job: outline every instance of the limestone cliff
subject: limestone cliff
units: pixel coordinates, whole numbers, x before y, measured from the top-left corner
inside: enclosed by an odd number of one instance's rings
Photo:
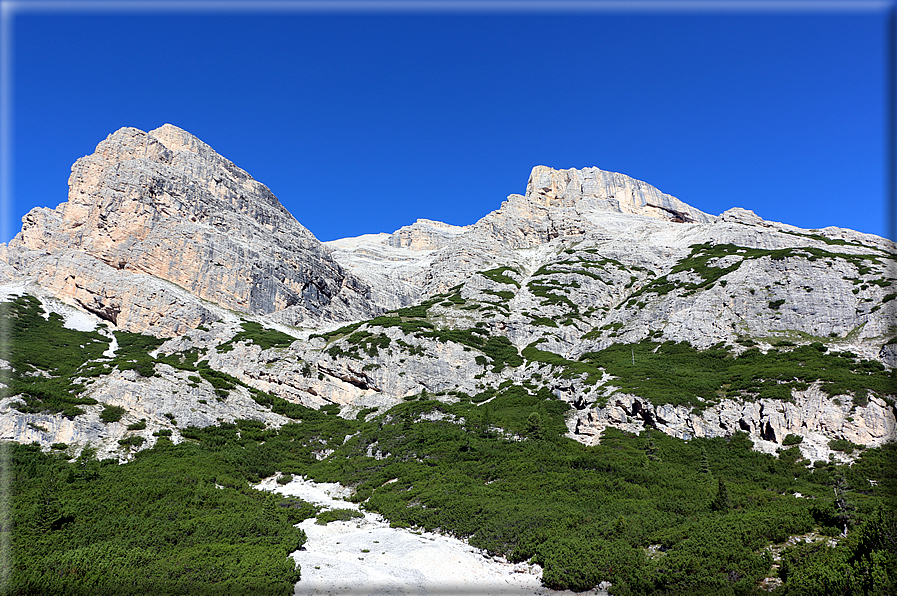
[[[125,329],[174,336],[211,319],[198,298],[250,314],[278,313],[279,320],[293,325],[365,317],[373,312],[367,286],[341,268],[311,233],[286,211],[269,189],[191,134],[168,124],[148,133],[125,127],[101,142],[93,154],[77,160],[71,171],[68,201],[55,209],[36,208],[24,217],[22,230],[9,244],[6,262],[60,297],[72,301]]]
[[[808,230],[768,221],[741,207],[712,217],[643,182],[596,168],[559,170],[536,166],[523,195],[513,194],[495,210],[468,227],[421,219],[397,231],[320,243],[286,211],[268,189],[188,133],[168,124],[150,133],[122,128],[73,166],[68,202],[54,209],[33,209],[9,247],[0,247],[0,291],[38,295],[47,310],[58,298],[122,329],[171,338],[152,356],[193,357],[239,381],[225,400],[211,383],[159,359],[149,378],[118,369],[89,381],[86,394],[99,402],[72,420],[48,413],[23,413],[15,396],[0,401],[0,439],[102,445],[111,453],[128,426],[98,423],[102,403],[126,407],[129,420],[147,419],[144,436],[151,445],[153,429],[170,430],[177,440],[179,427],[252,416],[274,426],[286,421],[253,399],[257,392],[312,407],[337,403],[345,417],[372,407],[387,408],[423,391],[443,401],[475,398],[485,405],[493,393],[511,386],[546,392],[569,404],[567,435],[588,444],[599,440],[607,425],[638,432],[649,426],[682,438],[748,433],[759,450],[776,451],[788,433],[805,438],[800,448],[808,459],[827,459],[831,438],[872,446],[896,439],[895,391],[880,381],[892,381],[896,362],[897,246],[887,239],[838,228]],[[749,387],[731,395],[723,384],[685,404],[623,388],[625,373],[589,363],[587,357],[623,343],[648,350],[679,343],[700,351],[713,347],[732,360],[749,351],[771,358],[814,346],[839,363],[848,362],[851,386],[802,375],[803,362],[771,379],[758,369],[757,382],[773,388],[774,399]],[[252,338],[249,322],[290,334],[276,347],[265,348]]]

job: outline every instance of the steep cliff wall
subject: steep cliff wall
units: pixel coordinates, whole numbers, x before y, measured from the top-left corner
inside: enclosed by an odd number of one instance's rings
[[[291,324],[318,324],[322,321],[358,318],[372,314],[368,287],[336,264],[317,239],[288,213],[269,189],[189,133],[169,124],[147,133],[128,127],[111,134],[92,154],[76,161],[69,179],[69,199],[54,210],[39,207],[25,216],[22,230],[9,244],[6,261],[24,275],[32,277],[59,297],[78,304],[127,330],[174,336],[211,319],[200,301],[188,298],[161,280],[183,289],[190,296],[250,314],[278,313],[279,320]]]

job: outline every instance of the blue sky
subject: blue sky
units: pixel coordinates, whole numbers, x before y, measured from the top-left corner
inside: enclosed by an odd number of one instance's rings
[[[885,36],[888,4],[856,4],[858,10],[815,10],[727,11],[664,10],[554,12],[539,4],[529,11],[302,11],[94,12],[33,10],[24,1],[12,20],[12,201],[4,242],[20,228],[20,218],[33,206],[54,207],[66,199],[70,166],[123,125],[149,130],[168,122],[190,131],[272,189],[286,207],[321,240],[394,230],[421,217],[462,225],[472,223],[501,204],[509,193],[523,193],[531,167],[540,164],[560,168],[595,166],[641,179],[712,215],[737,205],[754,210],[762,217],[811,229],[833,225],[886,235]]]

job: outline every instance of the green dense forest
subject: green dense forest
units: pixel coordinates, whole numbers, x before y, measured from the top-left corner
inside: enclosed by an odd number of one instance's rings
[[[318,513],[312,506],[252,489],[250,484],[279,472],[353,485],[362,508],[382,513],[396,526],[438,530],[515,561],[530,560],[544,567],[543,581],[548,587],[581,591],[610,580],[613,594],[769,594],[758,587],[764,578],[777,576],[783,583],[772,594],[891,594],[897,591],[897,445],[865,450],[852,466],[820,462],[810,467],[793,446],[776,457],[752,451],[746,435],[684,441],[651,431],[638,436],[608,429],[601,444],[590,448],[561,436],[566,405],[546,393],[510,385],[481,407],[468,398],[451,405],[422,397],[362,420],[343,420],[331,410],[306,410],[295,423],[269,430],[253,420],[183,431],[187,441],[175,446],[165,437],[126,464],[95,460],[89,452],[69,463],[62,454],[43,453],[35,446],[11,445],[13,474],[12,517],[2,527],[13,534],[13,569],[8,594],[290,594],[301,573],[287,555],[304,543],[304,533],[290,525]],[[814,531],[822,539],[786,548],[776,563],[768,547]],[[323,443],[337,451],[320,462],[312,454]],[[421,414],[441,413],[443,420],[421,420]]]

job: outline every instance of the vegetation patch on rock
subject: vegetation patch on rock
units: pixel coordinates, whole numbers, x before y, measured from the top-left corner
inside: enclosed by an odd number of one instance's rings
[[[726,386],[725,397],[782,399],[790,401],[792,389],[804,390],[812,383],[820,380],[822,390],[831,395],[850,395],[862,402],[870,391],[882,395],[887,394],[895,381],[895,374],[876,361],[865,360],[847,352],[828,353],[820,342],[786,351],[763,353],[758,348],[750,348],[738,356],[721,346],[699,350],[684,342],[657,342],[646,340],[635,344],[614,344],[600,351],[587,353],[579,358],[583,362],[603,369],[615,377],[610,383],[622,391],[646,398],[654,405],[668,404],[690,406],[699,410],[720,399],[720,389]]]

